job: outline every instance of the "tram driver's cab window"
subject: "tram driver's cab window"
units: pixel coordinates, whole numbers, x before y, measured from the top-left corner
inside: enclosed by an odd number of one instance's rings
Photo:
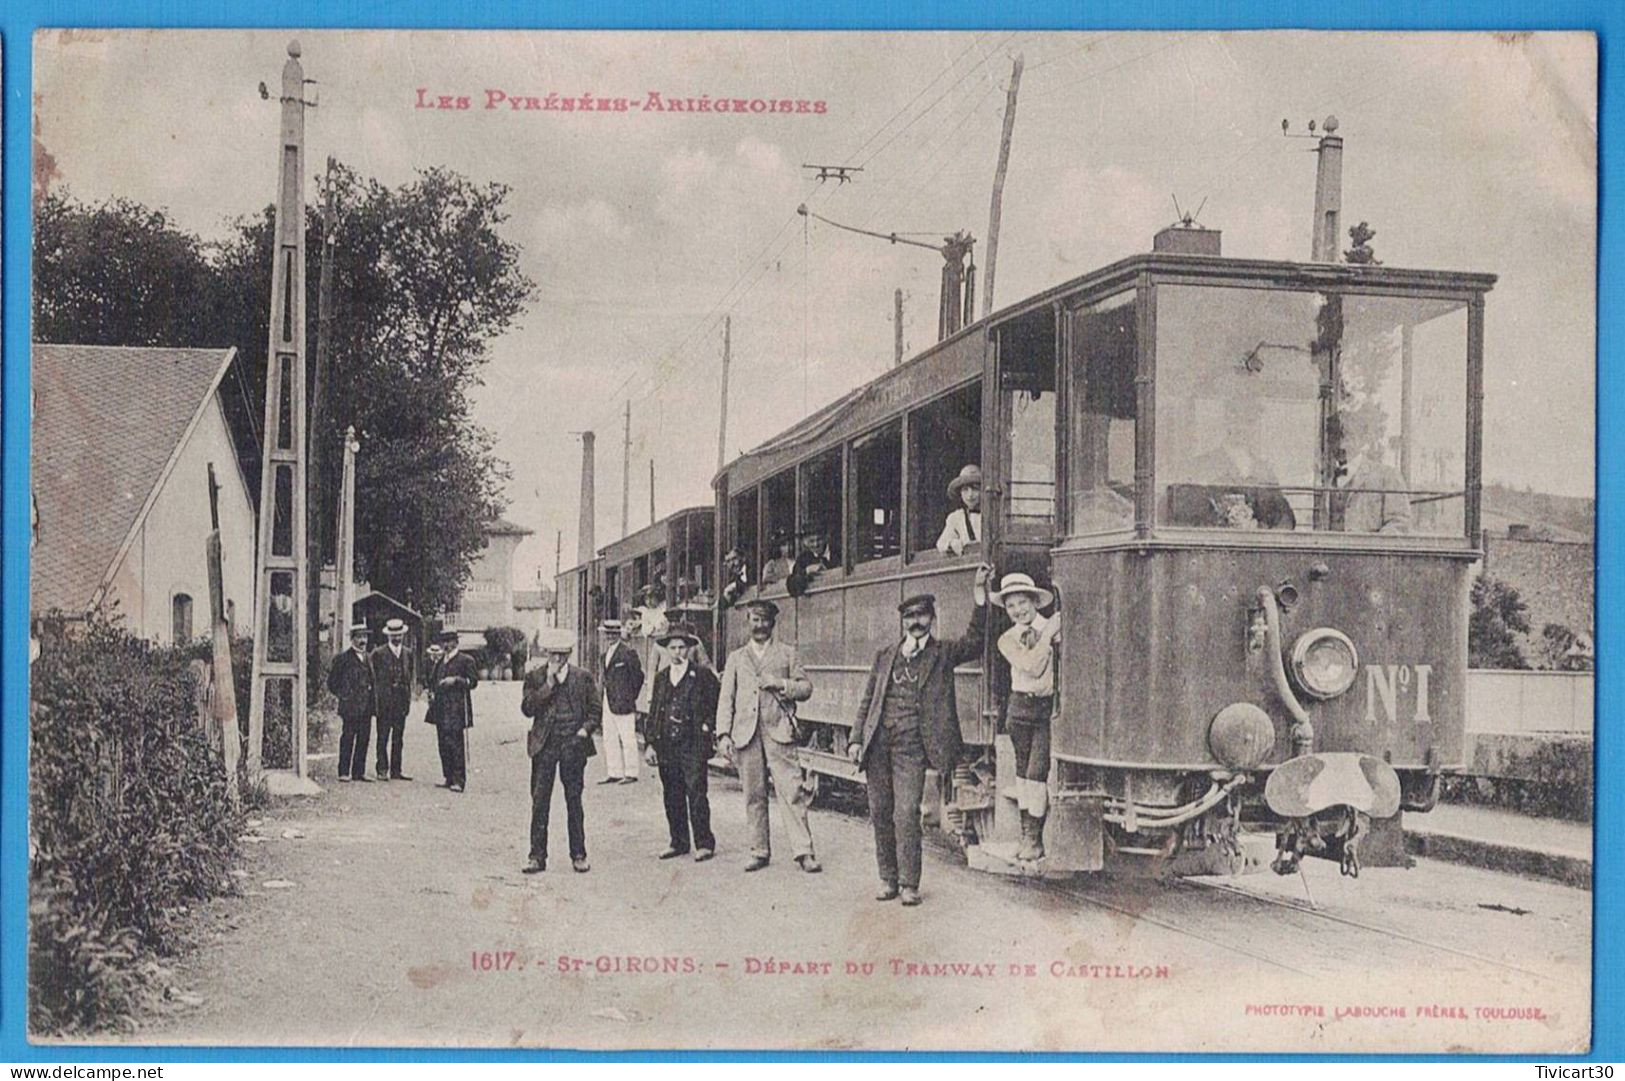
[[[852,496],[853,508],[852,563],[859,564],[897,556],[901,549],[901,508],[902,426],[899,420],[853,442],[851,450]]]
[[[1135,523],[1135,449],[1137,338],[1135,292],[1130,290],[1071,311],[1069,372],[1071,377],[1068,487],[1069,491],[1068,529],[1075,536],[1131,529]]]
[[[910,413],[908,458],[910,519],[908,553],[939,551],[949,556],[982,550],[984,544],[981,481],[981,384],[980,380],[924,405]]]
[[[1158,513],[1163,524],[1193,527],[1459,536],[1465,527],[1466,307],[1457,301],[1225,287],[1163,285],[1157,290],[1156,406]]]
[[[1005,519],[1012,536],[1047,536],[1053,533],[1055,495],[1056,419],[1055,316],[1049,309],[1041,309],[1013,320],[999,329],[999,357],[1001,407],[1005,412],[1008,441],[1008,472],[1004,487]]]

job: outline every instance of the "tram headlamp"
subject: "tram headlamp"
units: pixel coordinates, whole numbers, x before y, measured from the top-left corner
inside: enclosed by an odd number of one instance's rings
[[[1299,687],[1313,697],[1324,700],[1343,694],[1352,686],[1358,671],[1358,655],[1352,641],[1340,631],[1323,627],[1308,631],[1297,639],[1291,650],[1291,670]]]

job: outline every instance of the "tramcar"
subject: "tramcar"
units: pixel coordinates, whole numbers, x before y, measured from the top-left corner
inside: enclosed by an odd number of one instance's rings
[[[1010,678],[993,644],[1007,622],[995,608],[982,661],[955,672],[965,755],[951,777],[934,778],[927,817],[964,844],[972,865],[1024,874],[1131,870],[1178,874],[1243,872],[1270,860],[1284,874],[1306,855],[1336,859],[1348,875],[1365,866],[1404,864],[1403,814],[1431,809],[1442,774],[1463,767],[1469,572],[1478,552],[1484,309],[1493,274],[1223,258],[1215,232],[1184,224],[1158,233],[1152,251],[1113,263],[978,320],[727,465],[715,478],[717,559],[746,566],[747,592],[780,604],[780,637],[796,646],[816,689],[800,710],[808,775],[863,780],[842,753],[875,652],[899,634],[896,608],[903,596],[928,590],[938,596],[938,634],[959,635],[972,617],[971,583],[977,564],[1027,573],[1054,591],[1061,627],[1043,861],[1017,867],[1013,758],[1001,722]],[[970,464],[981,467],[983,536],[958,555],[937,550],[952,478]],[[814,551],[821,566],[794,597],[771,565],[792,550]],[[718,643],[728,649],[744,641],[747,621],[725,608]]]
[[[595,671],[601,645],[599,626],[604,619],[616,618],[628,626],[630,639],[647,653],[652,647],[648,636],[662,629],[660,623],[683,621],[695,625],[703,642],[711,641],[715,603],[714,548],[714,512],[711,506],[687,507],[600,549],[595,559],[561,573],[557,581],[560,622],[576,633],[578,663]]]

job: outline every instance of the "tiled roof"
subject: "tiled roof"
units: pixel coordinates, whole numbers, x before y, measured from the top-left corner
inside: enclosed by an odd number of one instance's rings
[[[38,543],[32,553],[31,610],[58,608],[73,615],[85,611],[182,439],[225,370],[234,350],[33,344],[32,486],[38,513]]]

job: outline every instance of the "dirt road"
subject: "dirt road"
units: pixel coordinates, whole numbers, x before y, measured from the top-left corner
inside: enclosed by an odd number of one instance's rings
[[[805,876],[783,853],[763,873],[742,874],[744,809],[736,783],[716,777],[712,791],[719,855],[709,863],[655,860],[666,841],[658,780],[647,769],[640,785],[602,786],[603,756],[589,764],[586,810],[591,873],[572,874],[565,856],[562,795],[555,793],[553,859],[546,874],[525,877],[529,776],[515,682],[478,688],[467,794],[439,790],[433,732],[413,713],[404,754],[414,783],[334,784],[330,759],[317,774],[325,794],[280,805],[255,830],[266,841],[244,846],[240,894],[206,906],[204,944],[177,969],[176,985],[203,1002],[160,1015],[135,1037],[142,1042],[342,1046],[541,1046],[563,1048],[1271,1049],[1578,1050],[1587,1040],[1590,894],[1436,863],[1342,880],[1329,865],[1309,868],[1321,911],[1411,937],[1403,939],[1223,892],[1182,886],[1046,888],[969,872],[944,848],[927,851],[923,907],[876,903],[868,823],[851,814],[815,810],[813,829],[827,873]],[[1265,875],[1246,888],[1294,900],[1299,884]]]

